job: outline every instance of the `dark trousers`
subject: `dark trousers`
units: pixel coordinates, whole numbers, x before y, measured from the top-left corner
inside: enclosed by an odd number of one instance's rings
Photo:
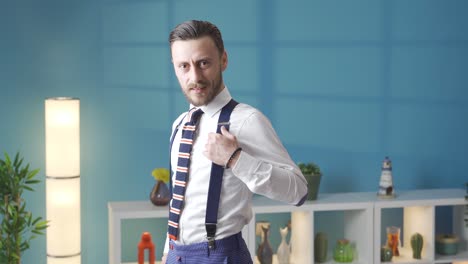
[[[208,242],[197,243],[190,245],[177,245],[172,241],[170,241],[170,248],[167,259],[167,264],[249,264],[253,263],[249,252],[240,232],[239,233],[226,238],[215,241],[215,249],[209,249]]]

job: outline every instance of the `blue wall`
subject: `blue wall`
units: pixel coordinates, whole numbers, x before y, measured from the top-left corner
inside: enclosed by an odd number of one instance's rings
[[[394,181],[396,189],[462,187],[467,180],[465,164],[468,160],[468,78],[468,2],[463,0],[437,1],[433,0],[395,1],[361,0],[357,1],[259,0],[220,1],[152,0],[0,1],[0,151],[12,154],[19,150],[34,168],[41,168],[41,179],[44,180],[44,97],[71,96],[81,98],[83,264],[107,263],[107,201],[146,200],[153,183],[151,169],[168,165],[167,148],[171,122],[187,106],[173,74],[166,40],[169,32],[177,23],[191,18],[209,20],[218,25],[223,33],[230,61],[224,78],[235,98],[260,108],[270,119],[295,161],[317,161],[325,172],[321,192],[362,191],[377,191],[382,159],[389,154],[394,164]],[[45,263],[45,236],[33,241],[32,248],[25,254],[23,263]],[[45,215],[44,183],[27,196],[29,208],[37,215]]]

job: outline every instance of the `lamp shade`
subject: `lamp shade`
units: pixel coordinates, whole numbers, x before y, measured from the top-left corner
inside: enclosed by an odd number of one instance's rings
[[[47,99],[45,103],[46,137],[46,175],[50,177],[75,177],[80,175],[80,102],[77,98],[60,97]]]
[[[46,168],[46,208],[47,220],[50,220],[47,230],[47,264],[81,264],[80,192],[80,99],[63,97],[45,99]]]

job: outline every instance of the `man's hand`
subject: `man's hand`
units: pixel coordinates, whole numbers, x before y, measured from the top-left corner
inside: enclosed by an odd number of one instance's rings
[[[224,167],[233,153],[238,147],[238,143],[236,137],[233,135],[223,126],[221,129],[221,134],[215,133],[209,133],[207,142],[205,146],[205,150],[203,153],[207,158],[216,164]],[[232,162],[231,167],[233,163]]]

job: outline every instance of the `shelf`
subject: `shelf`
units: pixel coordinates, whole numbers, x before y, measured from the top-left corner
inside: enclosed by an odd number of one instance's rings
[[[327,260],[326,262],[319,263],[322,264],[369,264],[369,263],[365,261],[355,260],[351,262],[337,262],[333,260],[333,258],[329,259],[331,260]],[[313,263],[315,263],[314,261]]]
[[[342,264],[334,261],[329,257],[331,259],[321,263],[322,264]],[[349,262],[343,264],[368,264],[368,263],[356,261],[352,261],[354,262]],[[278,259],[277,261],[276,255],[274,255],[272,264],[278,264]],[[260,262],[258,260],[257,256],[255,256],[254,264],[260,264]],[[288,264],[297,264],[292,262],[291,262]],[[331,254],[330,251],[328,256],[331,256],[332,252]],[[299,264],[301,263],[296,263]]]
[[[421,259],[416,259],[412,258],[412,250],[409,248],[408,248],[402,247],[404,248],[399,248],[400,256],[396,257],[395,256],[392,258],[392,262],[389,263],[430,263],[430,259],[423,255]]]
[[[468,251],[459,251],[458,254],[454,255],[440,255],[436,254],[435,261],[435,263],[444,263],[451,262],[464,261],[468,262]]]
[[[328,238],[329,259],[325,264],[335,263],[332,259],[332,252],[337,239],[345,237],[356,244],[358,258],[352,264],[384,263],[423,264],[438,264],[456,262],[468,262],[468,228],[464,227],[463,215],[466,202],[464,198],[466,190],[460,189],[433,189],[429,190],[396,191],[396,197],[392,199],[380,199],[375,192],[340,193],[332,194],[319,194],[318,199],[314,201],[307,201],[300,207],[289,205],[257,195],[253,196],[252,219],[248,225],[244,227],[242,233],[250,252],[254,257],[258,245],[256,241],[255,226],[257,219],[263,214],[289,214],[293,226],[290,236],[296,236],[295,240],[291,241],[292,249],[297,251],[292,253],[292,259],[298,264],[313,263],[314,235],[320,231],[330,233],[337,230],[337,235]],[[109,264],[121,263],[121,220],[126,219],[149,218],[167,218],[168,212],[168,206],[156,207],[148,201],[133,201],[129,202],[109,202],[108,206],[109,224]],[[452,232],[460,236],[461,244],[458,255],[449,256],[435,255],[436,215],[437,206],[451,206],[453,213]],[[392,258],[392,262],[380,262],[380,248],[382,244],[383,224],[382,219],[389,214],[393,214],[394,209],[400,214],[397,225],[401,225],[403,246],[400,250],[401,256]],[[424,240],[422,255],[422,260],[412,259],[412,251],[407,243],[415,232],[422,233]],[[335,217],[333,221],[327,221],[326,217]],[[133,262],[124,264],[137,264]],[[274,264],[278,261],[274,258]]]
[[[408,207],[413,206],[430,206],[453,205],[462,205],[467,203],[464,199],[465,193],[464,189],[428,189],[426,190],[419,190],[407,191],[399,193],[397,191],[395,199],[386,199],[378,198],[377,195],[373,195],[373,199],[372,199],[372,195],[368,198],[374,201],[375,207],[382,208]]]
[[[112,202],[108,204],[109,213],[120,219],[150,218],[154,218],[167,217],[168,213],[168,206],[154,206],[151,202],[147,201],[131,201],[129,202]]]

